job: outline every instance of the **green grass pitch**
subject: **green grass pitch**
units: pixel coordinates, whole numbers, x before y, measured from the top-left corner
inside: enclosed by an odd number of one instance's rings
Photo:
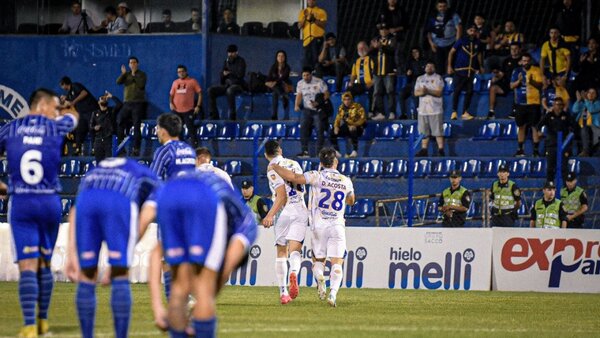
[[[474,336],[600,336],[600,294],[562,294],[446,291],[425,291],[354,289],[342,289],[338,296],[338,308],[331,308],[324,302],[317,299],[316,288],[301,288],[300,296],[290,304],[283,306],[278,303],[277,287],[226,287],[218,299],[218,328],[220,337],[352,337],[449,336],[457,337]],[[50,318],[52,337],[80,337],[74,302],[75,285],[57,282],[51,305]],[[153,327],[149,297],[146,285],[132,285],[134,304],[130,333],[131,337],[167,337]],[[21,320],[16,283],[0,282],[0,337],[15,337],[21,325]],[[112,322],[109,308],[110,288],[98,287],[98,307],[96,319],[96,337],[112,337]]]

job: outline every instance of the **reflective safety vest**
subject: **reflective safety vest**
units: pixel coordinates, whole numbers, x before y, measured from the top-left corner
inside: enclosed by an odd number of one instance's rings
[[[569,193],[566,188],[561,188],[561,196],[565,211],[569,214],[574,214],[581,206],[580,200],[581,194],[585,191],[580,187],[576,187],[573,192]]]
[[[246,199],[246,204],[252,211],[255,215],[256,220],[259,225],[262,220],[258,211],[258,206],[257,204],[260,199],[260,197],[256,195],[253,195],[251,199],[247,200]]]
[[[449,205],[456,206],[463,206],[461,201],[464,194],[467,190],[467,189],[462,186],[460,186],[457,190],[451,193],[451,188],[448,188],[444,190],[442,194],[444,202],[444,205],[451,206]]]
[[[559,217],[560,211],[560,207],[561,201],[557,199],[553,200],[555,201],[547,206],[544,205],[543,197],[542,199],[537,200],[535,204],[536,218],[535,224],[537,228],[561,228],[561,222]]]
[[[496,181],[493,183],[492,190],[494,197],[492,204],[493,207],[503,211],[508,210],[513,210],[515,207],[515,200],[512,192],[512,188],[514,185],[513,181],[509,180],[506,187],[500,187],[500,182]]]

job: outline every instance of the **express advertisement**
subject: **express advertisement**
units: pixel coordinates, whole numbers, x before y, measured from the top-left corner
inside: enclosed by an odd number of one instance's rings
[[[600,292],[600,232],[586,229],[514,229],[494,228],[493,233],[493,262],[494,290],[509,291],[575,292]]]

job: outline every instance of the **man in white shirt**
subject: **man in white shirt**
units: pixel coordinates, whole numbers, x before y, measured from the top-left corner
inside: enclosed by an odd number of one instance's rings
[[[439,156],[445,156],[444,149],[443,124],[443,96],[444,81],[440,75],[435,73],[435,65],[433,61],[428,61],[425,68],[425,74],[417,78],[415,85],[415,89],[414,93],[415,97],[419,97],[418,118],[418,132],[425,136],[423,137],[421,149],[415,156],[428,156],[428,145],[430,136],[435,137],[438,147]]]
[[[267,175],[274,202],[272,207],[261,223],[267,228],[274,226],[277,255],[275,266],[277,280],[280,292],[280,298],[281,304],[286,304],[298,296],[299,290],[297,277],[301,263],[301,253],[302,246],[308,226],[308,212],[304,199],[304,184],[293,184],[284,180],[274,171],[269,169]],[[296,161],[287,159],[282,156],[282,150],[278,142],[274,140],[268,140],[265,145],[265,156],[270,165],[278,165],[298,175],[302,175],[302,169]],[[289,277],[290,286],[289,295],[287,290],[288,268],[288,249],[290,266]]]
[[[355,199],[353,185],[350,179],[337,171],[338,160],[334,148],[323,148],[319,154],[321,171],[309,171],[303,174],[294,172],[274,163],[270,165],[271,170],[278,174],[283,179],[294,184],[309,184],[311,188],[309,200],[310,221],[312,233],[313,273],[317,281],[319,298],[324,301],[326,293],[326,287],[324,275],[325,261],[328,257],[331,263],[330,278],[330,293],[327,299],[328,304],[335,307],[337,294],[341,285],[343,274],[342,267],[346,250],[345,222],[344,215],[346,205],[354,205]]]
[[[68,14],[65,18],[59,32],[73,34],[87,34],[89,30],[95,30],[95,24],[92,18],[88,14],[85,10],[83,12],[80,1],[75,0],[71,2],[71,14]]]
[[[196,170],[204,172],[213,172],[217,176],[226,181],[233,190],[233,186],[230,175],[222,169],[216,167],[211,163],[212,155],[208,148],[204,147],[200,147],[195,150],[196,154]]]
[[[309,157],[308,146],[309,141],[313,128],[316,128],[317,134],[317,151],[323,147],[324,141],[324,135],[326,130],[329,126],[328,117],[326,113],[323,109],[319,109],[316,98],[318,94],[323,94],[323,100],[327,100],[330,95],[328,88],[323,80],[313,76],[311,67],[304,67],[302,71],[302,78],[297,85],[297,93],[295,103],[295,111],[300,111],[302,103],[303,109],[303,114],[301,126],[301,142],[302,152],[296,156],[304,158]]]
[[[127,32],[129,34],[141,34],[140,26],[136,17],[131,11],[126,2],[122,2],[118,4],[118,8],[119,16],[123,18],[126,23],[128,27]]]

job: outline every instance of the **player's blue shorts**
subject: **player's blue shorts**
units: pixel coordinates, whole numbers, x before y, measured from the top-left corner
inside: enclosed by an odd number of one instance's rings
[[[10,224],[13,237],[13,255],[17,261],[41,257],[45,260],[50,261],[57,237],[61,218],[62,206],[60,198],[57,194],[15,194],[10,197],[8,216],[8,220]]]
[[[176,180],[167,184],[157,199],[157,220],[161,232],[165,261],[170,265],[178,265],[184,263],[188,263],[200,265],[215,271],[219,271],[223,262],[227,243],[227,222],[224,208],[217,196],[198,193],[201,188],[194,185],[199,183],[193,180]]]
[[[138,230],[138,206],[128,198],[117,192],[100,189],[84,190],[76,199],[76,241],[79,260],[81,268],[90,268],[98,266],[98,258],[102,242],[106,242],[108,249],[109,265],[117,267],[129,267],[132,261],[134,249],[137,240]]]

